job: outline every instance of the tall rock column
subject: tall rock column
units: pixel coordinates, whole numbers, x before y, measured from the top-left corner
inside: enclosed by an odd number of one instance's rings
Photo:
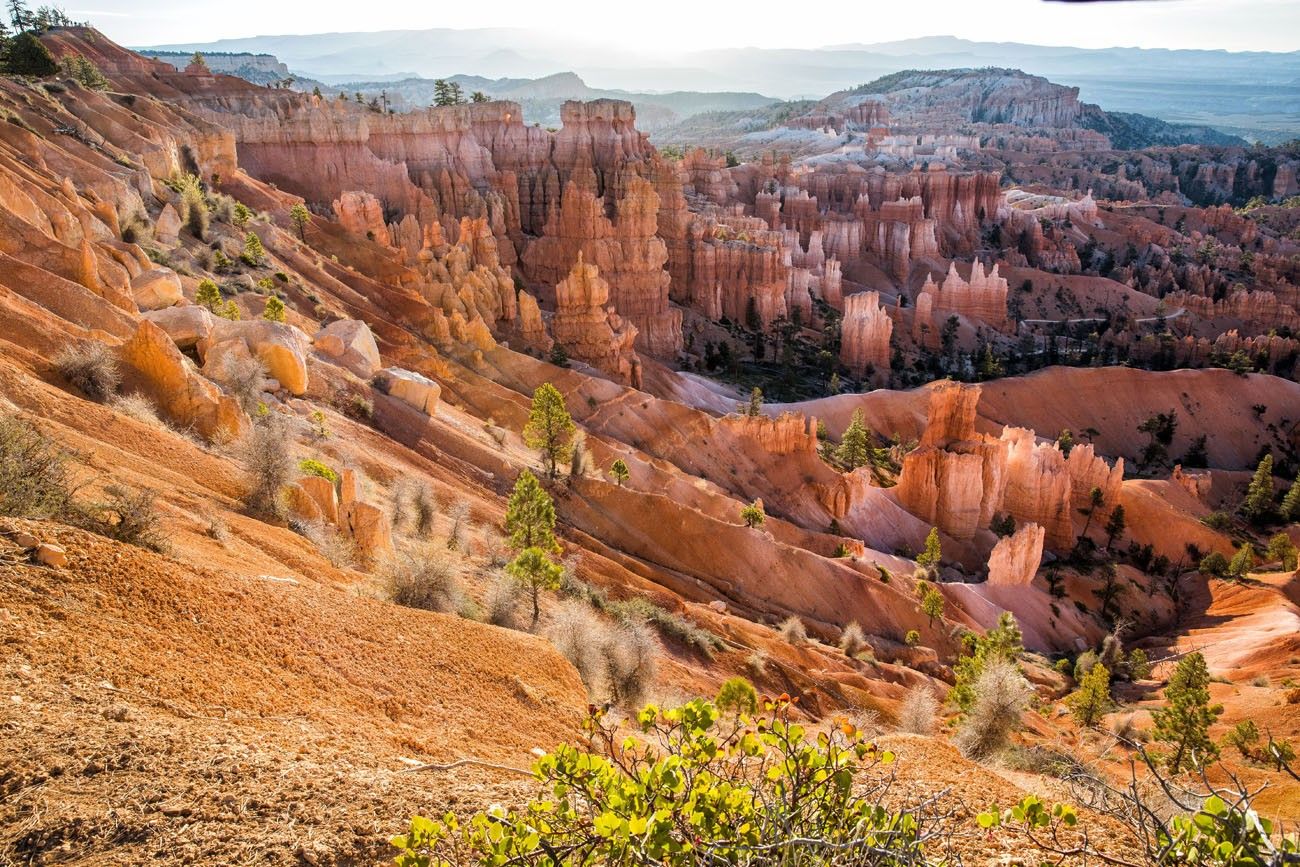
[[[878,292],[870,291],[851,295],[844,299],[844,312],[842,323],[841,361],[858,377],[862,377],[869,366],[878,372],[888,371],[890,362],[890,341],[893,329],[893,322],[886,310],[880,306]]]

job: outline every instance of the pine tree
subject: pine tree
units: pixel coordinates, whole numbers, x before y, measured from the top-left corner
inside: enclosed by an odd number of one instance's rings
[[[1086,538],[1092,521],[1095,514],[1104,502],[1104,495],[1100,487],[1094,486],[1089,493],[1089,507],[1078,510],[1087,516],[1084,529],[1080,536],[1080,539]]]
[[[870,463],[872,458],[871,433],[865,424],[862,410],[858,409],[853,412],[850,424],[845,430],[835,454],[836,459],[846,470],[851,471]]]
[[[475,91],[471,93],[470,100],[474,103],[485,103],[490,101],[489,97],[482,91]]]
[[[1107,536],[1107,548],[1111,547],[1117,537],[1121,537],[1125,531],[1126,527],[1125,511],[1123,505],[1117,505],[1112,511],[1106,524],[1105,529]]]
[[[305,241],[305,230],[310,221],[310,213],[303,203],[299,202],[294,204],[290,210],[290,216],[297,229],[300,236],[300,240]]]
[[[1250,542],[1243,542],[1229,564],[1228,571],[1229,576],[1238,579],[1245,577],[1255,565],[1255,558],[1253,548]]]
[[[614,477],[620,487],[626,482],[630,475],[629,469],[626,463],[621,459],[616,459],[611,466],[610,474]]]
[[[1009,612],[1003,612],[1000,616],[997,625],[980,638],[970,633],[971,642],[962,642],[966,652],[957,661],[954,667],[955,682],[949,696],[963,711],[969,710],[975,701],[974,687],[988,662],[996,659],[1014,663],[1023,651],[1023,636],[1013,615]]]
[[[1210,678],[1204,657],[1197,651],[1183,658],[1178,665],[1164,693],[1169,706],[1152,711],[1154,739],[1171,745],[1172,751],[1167,758],[1167,766],[1173,774],[1187,767],[1200,767],[1218,755],[1218,749],[1207,731],[1222,712],[1222,705],[1210,705],[1209,686]]]
[[[267,299],[262,316],[263,319],[268,321],[282,323],[286,322],[286,309],[285,305],[281,299],[273,295]]]
[[[751,417],[757,417],[762,414],[763,394],[762,389],[756,386],[752,390],[746,410],[746,414]]]
[[[926,537],[924,551],[916,559],[917,564],[932,576],[937,571],[942,557],[940,538],[938,528],[933,526]]]
[[[453,101],[450,88],[448,82],[444,79],[437,79],[434,83],[434,106],[445,106],[452,105]]]
[[[740,516],[746,527],[752,529],[761,526],[765,521],[765,515],[761,501],[756,500],[741,509]]]
[[[1265,454],[1260,461],[1249,485],[1245,499],[1241,507],[1242,513],[1253,523],[1263,523],[1272,513],[1274,493],[1272,476],[1273,466],[1273,459],[1271,454]]]
[[[1056,441],[1063,455],[1068,458],[1069,454],[1073,447],[1074,443],[1074,439],[1072,431],[1067,428],[1061,431]]]
[[[1287,521],[1300,521],[1300,476],[1298,476],[1289,489],[1282,502],[1280,511],[1283,519]]]
[[[1076,692],[1067,697],[1066,701],[1076,721],[1082,726],[1089,727],[1096,725],[1112,705],[1109,686],[1110,674],[1106,666],[1099,663],[1092,667],[1084,677]]]
[[[540,449],[549,478],[557,478],[559,465],[567,461],[572,449],[572,441],[576,427],[565,406],[563,398],[559,392],[551,383],[547,382],[538,387],[534,393],[529,418],[523,430],[523,437],[528,447]]]
[[[554,590],[560,589],[563,572],[563,568],[549,558],[545,551],[535,547],[528,547],[505,567],[507,573],[530,591],[532,606],[532,625],[536,628],[540,615],[540,593],[541,589]]]
[[[23,31],[11,40],[5,60],[5,72],[19,76],[42,77],[53,75],[59,72],[59,67],[44,44],[31,31]]]
[[[1298,553],[1295,545],[1286,533],[1278,533],[1270,538],[1267,550],[1267,559],[1272,562],[1278,562],[1284,571],[1294,571],[1297,567]]]
[[[199,283],[196,290],[195,303],[216,314],[222,305],[222,296],[216,283],[210,279],[204,278]]]
[[[258,267],[262,265],[265,255],[265,251],[260,239],[255,233],[250,231],[246,235],[243,250],[240,257],[245,264],[251,267]]]
[[[25,0],[8,0],[7,7],[9,12],[10,22],[16,34],[19,34],[27,30],[31,25],[31,14]]]
[[[536,548],[550,552],[556,552],[560,550],[554,535],[556,518],[552,499],[531,472],[525,469],[518,478],[508,502],[505,523],[511,547],[518,551],[530,548]]]
[[[929,588],[921,600],[921,610],[927,617],[931,626],[933,626],[934,621],[942,617],[944,610],[944,596],[933,588]]]

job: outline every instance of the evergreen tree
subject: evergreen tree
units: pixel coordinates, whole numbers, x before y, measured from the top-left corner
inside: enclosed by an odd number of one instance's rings
[[[620,487],[626,482],[630,475],[629,469],[626,463],[621,459],[616,459],[611,466],[610,474],[616,479],[617,483]]]
[[[937,527],[932,527],[926,537],[924,551],[916,559],[917,564],[928,573],[932,575],[937,572],[942,556],[940,539]]]
[[[518,551],[534,547],[549,552],[559,552],[559,546],[554,534],[556,518],[552,499],[532,473],[526,469],[520,473],[508,502],[505,523],[511,547]]]
[[[236,202],[233,207],[231,219],[232,224],[237,228],[241,230],[245,229],[253,214],[252,210],[242,202]]]
[[[1082,726],[1091,727],[1097,724],[1105,713],[1109,711],[1112,706],[1109,687],[1110,675],[1105,665],[1098,663],[1091,668],[1083,678],[1077,691],[1067,697],[1066,701],[1076,721]]]
[[[1074,439],[1072,431],[1067,428],[1061,431],[1056,441],[1063,455],[1068,458],[1070,452],[1074,444]]]
[[[454,104],[450,86],[445,79],[437,79],[434,83],[434,105],[440,107]]]
[[[240,258],[245,264],[251,267],[258,267],[262,265],[265,255],[265,250],[258,235],[251,231],[246,234],[243,249]]]
[[[1253,548],[1250,542],[1243,542],[1230,562],[1228,568],[1228,573],[1232,578],[1239,579],[1245,577],[1255,565],[1255,558]]]
[[[476,103],[485,103],[490,101],[489,97],[482,91],[475,91],[471,93],[470,98],[471,102]]]
[[[1261,524],[1272,514],[1274,493],[1272,475],[1273,467],[1273,459],[1271,454],[1265,454],[1260,461],[1249,485],[1245,499],[1242,504],[1241,511],[1252,523]]]
[[[1287,521],[1300,521],[1300,476],[1298,476],[1289,489],[1282,502],[1280,511],[1283,519]]]
[[[534,393],[528,421],[523,430],[523,437],[528,447],[540,449],[549,478],[555,479],[558,474],[558,467],[569,458],[572,448],[572,441],[576,427],[565,406],[563,397],[551,383],[547,382],[538,387]]]
[[[305,241],[305,230],[310,221],[310,213],[303,203],[299,202],[294,204],[290,210],[290,216],[297,229],[300,236],[300,240]]]
[[[1200,767],[1218,755],[1217,747],[1209,736],[1209,728],[1222,712],[1222,705],[1210,705],[1209,684],[1211,679],[1202,653],[1194,652],[1183,658],[1178,665],[1165,690],[1165,697],[1169,706],[1152,711],[1154,739],[1170,745],[1172,752],[1166,757],[1167,766],[1172,773],[1177,773],[1188,767]]]
[[[462,88],[460,84],[456,82],[450,82],[448,88],[451,99],[451,104],[455,105],[462,104],[466,101],[464,97]]]
[[[1295,545],[1286,533],[1278,533],[1270,538],[1267,550],[1267,559],[1272,562],[1278,562],[1284,571],[1294,571],[1297,567],[1298,552]]]
[[[756,386],[752,390],[746,409],[746,414],[751,417],[757,417],[762,415],[763,395],[762,389]]]
[[[554,590],[560,589],[563,572],[563,567],[551,560],[544,550],[529,546],[505,567],[507,573],[526,588],[530,593],[532,605],[532,625],[536,628],[540,615],[540,593],[541,589]]]
[[[969,710],[975,700],[974,686],[990,660],[999,660],[1015,663],[1023,650],[1023,636],[1013,615],[1003,611],[996,626],[981,637],[974,637],[970,643],[962,642],[967,648],[954,667],[955,682],[949,697],[964,711]]]
[[[8,0],[7,6],[11,25],[17,35],[29,29],[32,20],[30,12],[25,0]]]
[[[872,462],[873,448],[871,444],[871,432],[865,425],[862,409],[855,409],[850,424],[846,429],[835,452],[836,459],[846,470],[851,471],[868,464]]]
[[[216,283],[210,279],[204,278],[199,283],[196,290],[195,302],[215,314],[221,308],[223,301],[220,291]]]
[[[281,299],[273,295],[267,299],[262,316],[264,320],[281,323],[286,322],[286,309],[285,305]]]
[[[1125,511],[1122,504],[1115,506],[1110,515],[1105,527],[1105,531],[1107,535],[1107,548],[1111,547],[1117,537],[1121,537],[1125,531],[1126,527]]]
[[[1096,512],[1103,505],[1104,499],[1104,495],[1100,487],[1094,486],[1089,493],[1089,507],[1078,510],[1087,517],[1083,531],[1080,536],[1080,539],[1087,538],[1091,523]]]
[[[933,588],[929,588],[921,600],[921,610],[926,615],[931,626],[933,626],[935,620],[942,617],[944,610],[944,596]]]
[[[752,529],[761,526],[765,521],[765,515],[761,501],[756,500],[741,509],[740,516],[746,527]]]
[[[10,74],[22,76],[39,77],[54,75],[59,71],[59,67],[44,44],[30,31],[23,31],[10,41],[5,62],[5,71]]]

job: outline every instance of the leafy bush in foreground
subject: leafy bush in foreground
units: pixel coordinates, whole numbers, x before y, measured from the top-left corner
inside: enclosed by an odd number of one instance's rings
[[[920,813],[893,812],[882,806],[892,779],[878,770],[894,761],[892,754],[879,750],[846,722],[833,736],[808,737],[803,726],[789,721],[790,701],[765,701],[760,714],[719,725],[720,713],[712,703],[700,699],[668,711],[649,705],[636,717],[641,736],[624,738],[599,710],[588,721],[583,746],[563,745],[536,761],[532,771],[545,793],[520,811],[494,807],[462,824],[451,812],[439,820],[415,816],[407,833],[393,839],[400,867],[477,863],[500,865],[679,865],[716,864],[925,865],[924,845],[931,835]]]

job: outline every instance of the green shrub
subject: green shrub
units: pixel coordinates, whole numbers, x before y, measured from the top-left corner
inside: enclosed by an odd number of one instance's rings
[[[299,470],[305,475],[316,476],[327,480],[337,485],[339,481],[339,475],[335,470],[319,461],[308,458],[299,461]]]
[[[451,813],[436,820],[415,816],[408,833],[393,839],[399,867],[470,863],[522,865],[590,864],[623,867],[775,863],[765,852],[779,851],[781,863],[835,865],[922,864],[922,818],[882,806],[887,782],[878,769],[894,760],[847,723],[835,738],[808,738],[803,726],[790,721],[787,702],[766,702],[754,727],[719,725],[720,711],[708,701],[699,700],[667,711],[649,705],[636,718],[641,738],[629,740],[598,710],[587,723],[588,739],[580,746],[564,744],[535,761],[533,772],[546,797],[515,809],[497,807],[461,822]]]
[[[743,714],[751,715],[757,711],[758,698],[756,690],[748,680],[742,677],[734,677],[724,682],[720,688],[715,701],[719,710],[737,715]]]

